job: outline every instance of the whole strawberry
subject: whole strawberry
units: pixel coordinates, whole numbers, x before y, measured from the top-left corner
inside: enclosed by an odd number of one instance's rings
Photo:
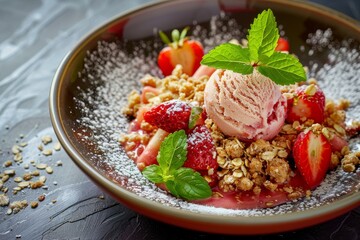
[[[195,40],[189,40],[186,36],[188,28],[184,28],[181,33],[176,29],[172,31],[172,41],[160,30],[160,36],[164,43],[169,45],[161,50],[158,56],[158,65],[162,72],[164,76],[170,75],[177,64],[181,64],[183,68],[183,72],[190,76],[192,76],[199,67],[200,66],[200,62],[204,54],[204,51],[201,43]]]
[[[184,168],[185,167],[191,168],[197,171],[201,171],[213,169],[214,175],[218,167],[218,164],[216,160],[216,150],[209,129],[204,125],[196,125],[192,130],[188,130],[187,137],[187,159],[184,164]]]
[[[293,151],[293,155],[296,166],[302,176],[307,184],[312,189],[318,186],[324,178],[329,168],[332,153],[331,146],[323,134],[316,134],[310,130],[307,132],[303,132],[299,134],[294,144]]]
[[[189,121],[191,113],[191,109],[190,105],[185,102],[178,100],[172,100],[170,101],[164,102],[158,105],[151,108],[146,112],[144,114],[144,120],[152,125],[162,129],[170,133],[174,132],[178,130],[184,129],[184,130],[188,128]]]
[[[297,88],[295,94],[294,98],[288,101],[288,112],[286,120],[291,123],[295,121],[301,121],[309,119],[313,119],[315,123],[322,123],[325,117],[324,113],[325,109],[325,96],[322,90],[316,85],[311,84],[309,85],[304,85]]]

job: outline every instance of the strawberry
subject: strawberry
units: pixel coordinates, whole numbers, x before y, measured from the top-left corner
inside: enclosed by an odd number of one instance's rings
[[[200,62],[204,54],[203,47],[201,43],[195,40],[189,40],[186,36],[188,29],[189,28],[185,28],[181,33],[176,29],[172,31],[172,43],[169,39],[161,30],[160,32],[160,36],[164,43],[169,45],[161,50],[158,56],[158,65],[162,72],[164,76],[170,75],[177,64],[181,64],[183,68],[183,72],[190,76],[192,76],[199,67],[200,66]]]
[[[290,46],[288,40],[287,40],[284,38],[280,37],[278,40],[277,45],[275,49],[275,51],[284,51],[289,52],[290,48]]]
[[[324,178],[328,169],[330,164],[332,151],[331,150],[331,146],[323,134],[316,134],[310,130],[311,131],[300,133],[295,141],[293,149],[293,155],[296,166],[302,176],[307,184],[312,189],[318,186]]]
[[[185,167],[191,168],[197,171],[203,171],[205,170],[214,169],[214,175],[218,167],[218,164],[216,160],[216,150],[209,129],[204,125],[197,125],[192,129],[187,132],[188,137],[187,142],[188,146],[187,147],[187,159],[184,164],[184,168]]]
[[[183,129],[187,129],[191,112],[191,107],[186,103],[182,101],[178,100],[172,100],[170,101],[164,102],[158,105],[153,107],[144,114],[144,120],[152,125],[171,133]]]
[[[321,89],[317,86],[313,84],[307,86],[305,85],[298,87],[296,90],[294,98],[288,100],[288,111],[286,120],[291,123],[295,121],[301,121],[307,119],[312,119],[316,123],[322,123],[325,117],[324,113],[325,109],[325,96]]]
[[[144,150],[141,154],[137,159],[136,162],[137,166],[141,171],[147,166],[157,163],[157,159],[156,159],[163,140],[167,137],[169,133],[161,129],[158,129],[147,145]]]

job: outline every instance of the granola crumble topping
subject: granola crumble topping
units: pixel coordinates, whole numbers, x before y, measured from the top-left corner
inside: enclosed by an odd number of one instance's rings
[[[337,103],[331,100],[326,100],[325,115],[325,120],[323,124],[314,123],[312,119],[302,119],[291,124],[284,124],[279,134],[273,139],[268,141],[260,139],[250,143],[243,142],[236,138],[225,136],[210,118],[205,119],[205,126],[210,130],[216,149],[216,158],[219,165],[217,176],[219,189],[224,192],[243,191],[251,191],[258,196],[264,188],[270,191],[285,191],[289,200],[294,200],[304,196],[310,197],[312,191],[301,189],[294,189],[289,184],[290,179],[295,175],[294,168],[289,162],[289,158],[295,139],[300,132],[312,130],[317,133],[322,133],[330,142],[336,136],[344,138],[349,135],[357,133],[359,128],[359,122],[353,122],[350,127],[345,124],[346,117],[345,110],[350,107],[350,102],[344,98]],[[204,88],[208,78],[207,76],[196,79],[188,76],[182,72],[182,68],[179,64],[170,76],[161,79],[148,75],[144,76],[141,80],[142,85],[156,90],[143,93],[133,91],[129,94],[127,106],[123,108],[122,113],[136,119],[137,112],[144,106],[140,98],[145,97],[146,107],[150,107],[157,104],[174,99],[179,99],[183,101],[194,103],[199,106],[203,105]],[[135,152],[139,143],[146,145],[157,129],[144,121],[139,124],[141,131],[133,132],[122,135],[119,141],[124,147],[130,158],[137,159]],[[350,152],[348,146],[341,150],[332,153],[331,158],[330,169],[335,169],[340,165],[345,172],[354,172],[360,164],[359,153]],[[288,99],[294,97],[294,90],[297,85],[281,87],[281,91]],[[311,78],[306,91],[311,94],[317,81]],[[214,196],[221,197],[221,193],[215,191]],[[275,202],[268,202],[267,206],[272,206]]]

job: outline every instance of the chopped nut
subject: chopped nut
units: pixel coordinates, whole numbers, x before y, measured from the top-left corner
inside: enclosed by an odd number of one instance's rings
[[[36,189],[41,187],[45,184],[41,181],[35,181],[37,182],[32,182],[31,181],[30,186],[32,189]]]
[[[9,207],[12,209],[13,213],[15,213],[15,214],[19,212],[22,209],[27,207],[28,205],[27,201],[25,200],[21,200],[23,201],[17,201],[10,203]]]
[[[58,141],[54,146],[54,150],[56,151],[60,151],[61,149],[61,145]]]
[[[38,206],[38,202],[36,201],[32,201],[30,204],[31,208],[36,208]]]
[[[6,175],[12,176],[15,175],[15,170],[13,169],[9,170],[5,170],[4,173]]]
[[[40,174],[41,173],[37,170],[35,170],[30,174],[33,176],[39,176]]]
[[[4,194],[0,194],[0,206],[4,207],[2,206],[8,206],[9,204],[9,198],[8,196]]]
[[[52,142],[52,137],[48,135],[46,135],[42,137],[41,140],[44,145],[46,145],[51,142]]]
[[[36,167],[38,169],[42,170],[46,169],[48,165],[43,163],[39,163],[41,164],[37,164]]]
[[[44,149],[44,147],[41,143],[39,146],[38,144],[38,149],[41,151],[45,150]]]
[[[22,142],[18,144],[20,145],[18,146],[23,147],[25,147],[29,144],[26,142]]]
[[[29,186],[30,184],[30,182],[26,181],[22,181],[24,182],[21,182],[17,185],[21,188],[25,188]]]
[[[56,166],[62,166],[63,165],[62,160],[61,162],[60,160],[56,162]]]
[[[53,171],[52,167],[48,166],[47,168],[46,166],[46,171],[48,174],[52,174],[53,172]]]
[[[46,176],[40,176],[39,179],[40,182],[45,183],[47,179],[46,180]]]
[[[12,165],[12,161],[10,160],[8,160],[4,162],[4,167],[8,167]]]
[[[41,201],[45,200],[45,195],[43,194],[41,194],[38,198],[39,201]]]
[[[27,181],[31,180],[32,176],[30,173],[26,173],[23,175],[23,179],[26,181]]]
[[[21,148],[17,145],[14,145],[12,148],[12,152],[14,155],[20,153],[21,152]]]
[[[46,149],[42,151],[42,154],[46,156],[48,156],[52,155],[52,150],[50,149]]]
[[[15,177],[14,180],[14,182],[18,183],[22,181],[22,178],[20,177]]]
[[[15,162],[22,162],[22,158],[23,158],[21,153],[16,153],[18,154],[15,154],[13,159],[14,159]]]

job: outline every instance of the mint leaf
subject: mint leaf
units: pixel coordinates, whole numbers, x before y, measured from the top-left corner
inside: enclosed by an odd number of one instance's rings
[[[233,44],[229,43],[225,43],[218,46],[213,49],[202,58],[201,64],[216,68],[232,70],[232,71],[244,74],[248,74],[252,73],[253,69],[250,60],[250,55],[249,50],[238,45]]]
[[[170,180],[172,181],[167,181],[165,184],[168,190],[173,196],[177,197],[181,197],[177,191],[176,189],[176,185],[174,181]]]
[[[168,135],[161,144],[159,152],[157,156],[157,161],[162,170],[164,174],[170,173],[174,170],[179,168],[183,165],[186,160],[187,152],[187,136],[184,130],[180,130],[175,132]]]
[[[306,74],[304,69],[301,64],[297,58],[289,54],[278,52],[274,52],[271,57],[267,57],[263,56],[261,60],[257,69],[261,74],[273,80],[275,83],[283,85],[292,84],[296,82],[302,81],[306,81]]]
[[[256,62],[259,60],[259,56],[264,55],[270,57],[274,52],[277,45],[277,42],[279,38],[279,34],[276,21],[272,11],[268,9],[259,14],[257,18],[255,18],[253,23],[249,31],[248,40],[248,46],[250,54],[250,60]]]
[[[188,125],[189,129],[193,129],[195,127],[196,123],[200,117],[200,115],[203,111],[204,110],[200,107],[192,107],[191,110],[190,118],[189,119],[189,123]]]
[[[190,200],[202,199],[210,197],[212,195],[212,191],[206,180],[197,172],[189,168],[180,168],[174,172],[174,183],[173,181],[174,186],[171,186],[174,192],[174,195],[178,194],[178,196],[185,199]]]
[[[162,170],[160,166],[154,164],[154,165],[147,166],[142,172],[142,173],[146,178],[155,183],[160,183],[164,182],[163,174]]]
[[[170,134],[162,143],[157,158],[159,165],[151,165],[146,167],[142,172],[146,178],[155,183],[164,183],[171,194],[177,197],[180,197],[184,199],[191,200],[206,198],[212,196],[212,191],[206,180],[197,172],[189,168],[182,168],[187,156],[187,136],[184,130],[180,130]]]

